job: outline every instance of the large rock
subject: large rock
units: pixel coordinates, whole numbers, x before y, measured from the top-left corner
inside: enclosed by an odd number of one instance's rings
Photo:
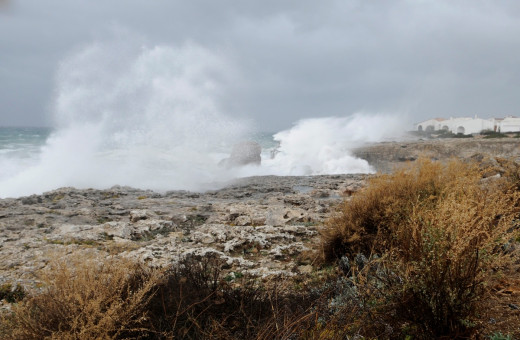
[[[234,167],[248,165],[250,164],[259,165],[261,164],[261,147],[258,143],[251,141],[247,141],[234,145],[230,157],[221,161],[220,164],[229,167]]]

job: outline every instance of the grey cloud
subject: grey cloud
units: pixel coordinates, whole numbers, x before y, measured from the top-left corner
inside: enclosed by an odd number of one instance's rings
[[[517,93],[520,69],[520,4],[516,1],[410,1],[273,1],[156,1],[120,0],[96,2],[82,0],[72,1],[44,1],[11,1],[9,8],[0,12],[0,100],[0,125],[46,124],[45,111],[52,99],[53,75],[60,60],[73,49],[92,41],[107,39],[112,27],[124,27],[145,37],[149,44],[180,44],[189,40],[223,53],[235,64],[239,77],[236,81],[224,84],[227,95],[223,99],[222,108],[235,115],[255,118],[262,130],[278,130],[301,118],[317,116],[345,115],[358,111],[407,111],[417,120],[434,116],[519,114]]]

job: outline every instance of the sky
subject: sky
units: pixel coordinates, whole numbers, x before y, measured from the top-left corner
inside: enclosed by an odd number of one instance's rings
[[[220,85],[219,109],[229,115],[253,120],[263,131],[278,131],[289,127],[300,119],[312,117],[346,116],[356,112],[392,112],[408,114],[415,122],[435,117],[466,116],[478,115],[482,117],[520,115],[520,1],[448,0],[292,0],[236,1],[192,0],[188,1],[166,0],[0,0],[0,126],[49,126],[54,124],[53,115],[57,94],[57,73],[67,56],[88,44],[117,40],[121,31],[137,36],[149,46],[178,46],[194,44],[217,54],[231,64],[234,76]]]

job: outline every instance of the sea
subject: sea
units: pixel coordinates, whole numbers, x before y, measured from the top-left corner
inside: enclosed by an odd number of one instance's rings
[[[5,180],[17,175],[24,170],[37,165],[42,149],[51,133],[53,129],[45,127],[0,127],[0,180]]]

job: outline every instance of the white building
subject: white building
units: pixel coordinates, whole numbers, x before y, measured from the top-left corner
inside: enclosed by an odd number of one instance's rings
[[[487,130],[489,131],[506,132],[520,132],[520,118],[512,117],[483,119],[476,116],[474,118],[466,117],[459,117],[446,119],[440,118],[430,119],[415,125],[417,131],[438,131],[442,130],[449,131],[455,134],[477,134]]]
[[[496,131],[505,132],[516,132],[520,131],[520,118],[510,116],[503,119],[500,119],[498,123],[498,130]]]
[[[446,119],[440,118],[435,118],[416,124],[416,130],[420,132],[427,131],[425,132],[437,131],[442,129],[442,122]]]

